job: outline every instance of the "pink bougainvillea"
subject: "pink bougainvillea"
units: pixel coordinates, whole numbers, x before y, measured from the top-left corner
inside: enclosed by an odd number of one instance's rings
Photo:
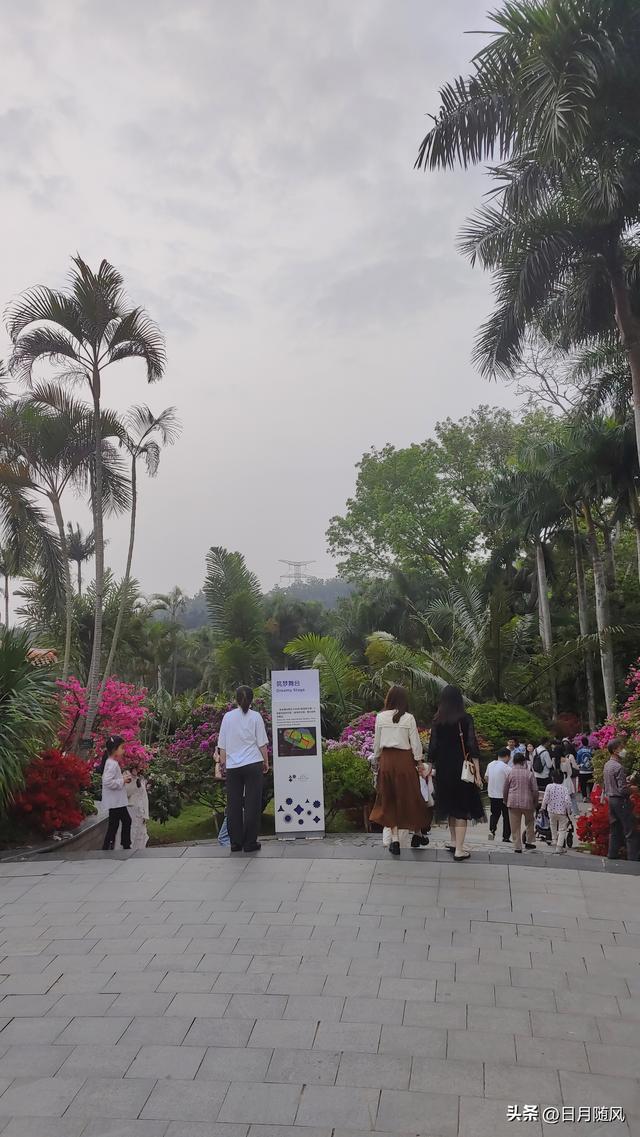
[[[149,752],[140,742],[140,730],[147,711],[145,706],[146,690],[110,677],[107,681],[99,706],[93,733],[96,755],[100,756],[109,735],[120,735],[126,743],[124,758],[126,762],[135,761],[145,763],[151,758]],[[73,677],[59,684],[63,714],[63,724],[60,731],[61,744],[65,749],[69,746],[78,721],[87,711],[87,690]]]

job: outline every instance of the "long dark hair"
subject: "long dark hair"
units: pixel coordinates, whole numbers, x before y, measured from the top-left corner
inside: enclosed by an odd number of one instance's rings
[[[446,685],[443,689],[440,696],[439,704],[436,719],[439,723],[446,724],[456,724],[462,719],[465,714],[465,710],[463,696],[459,688],[451,685]]]
[[[253,700],[253,690],[248,686],[242,685],[238,687],[236,694],[236,701],[245,715],[251,707]]]
[[[386,696],[384,706],[386,710],[394,710],[393,722],[397,724],[405,713],[407,713],[409,704],[407,690],[402,686],[398,685],[394,685],[389,688]]]
[[[106,740],[105,745],[105,749],[98,771],[100,777],[103,773],[107,760],[124,742],[124,738],[118,735],[111,735]]]

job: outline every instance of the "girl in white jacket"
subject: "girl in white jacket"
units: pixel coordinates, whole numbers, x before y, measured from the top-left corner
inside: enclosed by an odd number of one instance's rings
[[[125,778],[118,759],[124,754],[124,739],[114,734],[106,740],[106,747],[99,771],[102,777],[102,806],[109,812],[109,820],[102,850],[113,850],[118,830],[121,826],[121,847],[126,850],[131,849],[131,816],[128,809],[128,801],[126,783],[130,778],[130,774]]]

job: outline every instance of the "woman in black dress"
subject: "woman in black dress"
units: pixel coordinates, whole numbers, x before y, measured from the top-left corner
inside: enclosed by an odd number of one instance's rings
[[[479,764],[479,751],[472,717],[465,712],[462,694],[458,688],[448,685],[442,691],[438,709],[433,722],[430,739],[428,757],[435,768],[435,813],[437,821],[448,820],[452,844],[446,846],[453,852],[455,861],[467,860],[471,854],[463,848],[468,821],[478,821],[486,819],[479,792],[482,785]],[[475,782],[463,781],[461,777],[465,755],[472,761],[475,771]]]

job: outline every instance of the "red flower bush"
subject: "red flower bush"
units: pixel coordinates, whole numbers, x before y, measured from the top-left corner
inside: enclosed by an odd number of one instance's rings
[[[45,752],[28,767],[25,780],[25,788],[12,804],[11,815],[30,829],[48,835],[58,830],[75,828],[82,822],[84,815],[81,804],[82,792],[88,788],[91,777],[90,766],[74,754],[63,754],[60,750],[52,749]]]
[[[600,787],[595,787],[591,796],[592,808],[590,814],[586,814],[579,817],[576,824],[577,835],[581,843],[588,845],[594,855],[607,856],[609,841],[609,811],[607,801],[602,801]],[[638,823],[640,823],[640,793],[632,790],[631,801],[633,811]],[[626,855],[624,847],[620,851],[621,855]]]

